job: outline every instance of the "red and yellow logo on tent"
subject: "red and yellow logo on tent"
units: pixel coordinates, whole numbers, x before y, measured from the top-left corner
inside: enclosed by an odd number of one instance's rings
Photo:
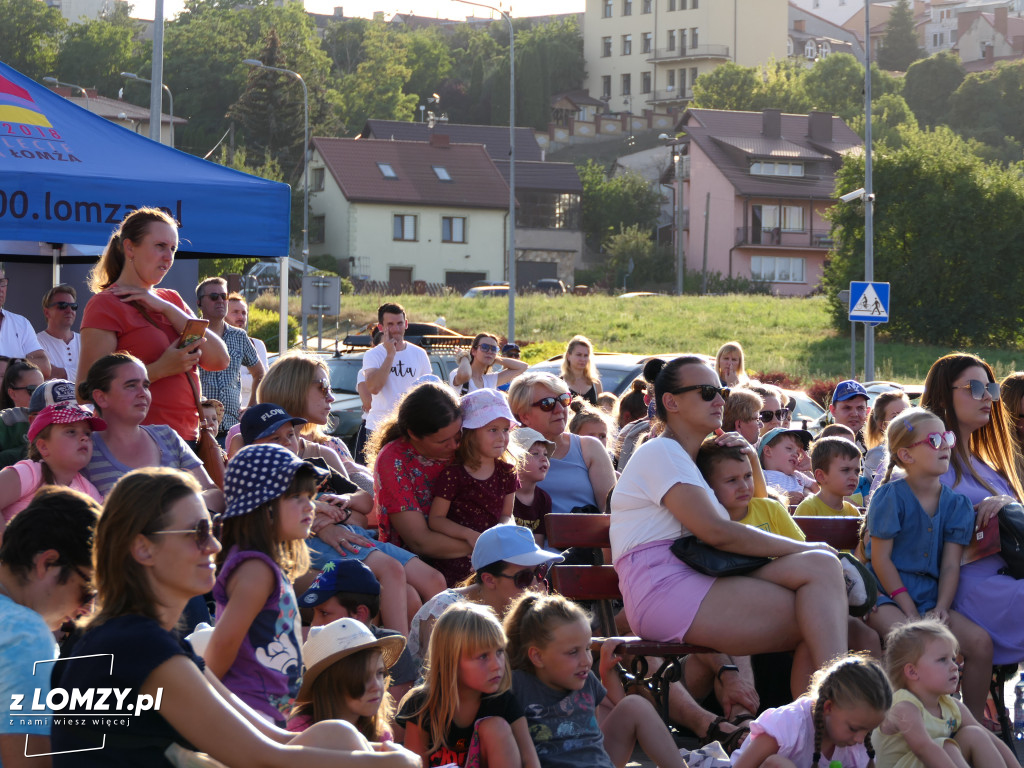
[[[0,121],[5,122],[39,126],[48,128],[53,127],[46,116],[40,112],[30,94],[23,88],[0,76]]]

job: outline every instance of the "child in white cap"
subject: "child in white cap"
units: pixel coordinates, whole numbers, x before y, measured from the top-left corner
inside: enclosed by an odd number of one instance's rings
[[[496,390],[486,388],[473,391],[461,398],[463,420],[461,441],[453,464],[442,471],[434,485],[434,496],[427,521],[431,530],[464,540],[473,547],[480,534],[497,524],[507,523],[511,520],[517,484],[516,472],[512,457],[508,453],[510,428],[518,425],[511,412],[504,394]],[[430,563],[443,574],[449,587],[454,586],[471,574],[472,568],[469,556],[446,560],[435,560]]]
[[[538,546],[543,547],[546,534],[544,523],[544,516],[552,511],[552,503],[550,495],[536,485],[544,480],[550,467],[550,456],[555,447],[554,442],[548,440],[536,430],[521,426],[512,432],[511,439],[514,450],[519,452],[517,464],[517,475],[519,486],[515,492],[513,515],[515,524],[530,529],[533,533]]]

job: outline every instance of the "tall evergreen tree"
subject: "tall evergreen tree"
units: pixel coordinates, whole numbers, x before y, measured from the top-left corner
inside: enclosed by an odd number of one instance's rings
[[[892,11],[886,27],[886,31],[878,51],[877,62],[881,69],[893,71],[906,71],[911,63],[923,57],[923,52],[918,44],[913,15],[909,0],[898,0]]]

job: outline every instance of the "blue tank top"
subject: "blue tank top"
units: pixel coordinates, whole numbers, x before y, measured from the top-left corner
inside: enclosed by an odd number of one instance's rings
[[[578,506],[597,505],[589,474],[582,452],[580,436],[570,433],[570,444],[568,454],[562,459],[551,459],[549,471],[543,482],[537,485],[551,496],[553,513],[568,513]]]

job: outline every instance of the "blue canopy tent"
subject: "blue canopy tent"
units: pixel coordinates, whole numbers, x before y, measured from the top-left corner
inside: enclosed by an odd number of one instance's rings
[[[9,262],[44,264],[54,261],[52,280],[58,277],[57,263],[94,262],[95,256],[61,255],[66,251],[99,253],[118,223],[133,208],[151,206],[163,208],[179,222],[180,258],[239,256],[287,258],[289,246],[290,188],[286,184],[269,181],[209,162],[155,142],[81,108],[0,62],[0,257]],[[8,301],[14,311],[25,311],[12,298]],[[38,307],[36,294],[30,306]]]

